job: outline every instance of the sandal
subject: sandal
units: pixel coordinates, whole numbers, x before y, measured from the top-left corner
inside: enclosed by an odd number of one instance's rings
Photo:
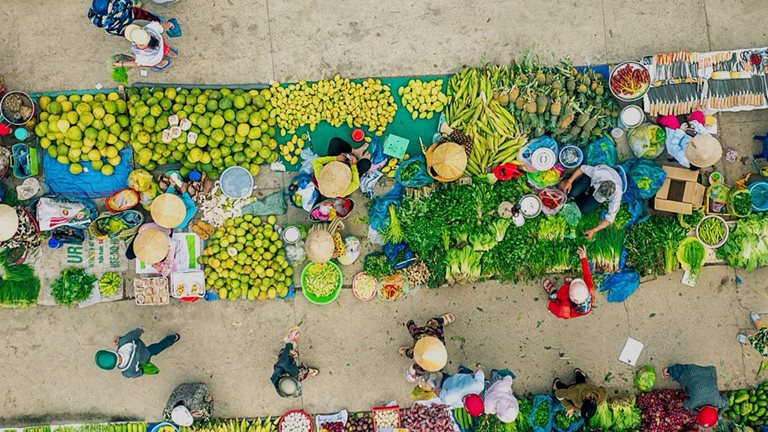
[[[410,348],[408,347],[401,347],[398,349],[398,353],[402,356],[406,356],[407,352]]]
[[[314,376],[312,377],[319,375],[320,372],[319,369],[313,368],[308,368],[308,376]]]
[[[550,279],[545,279],[542,284],[544,291],[548,294],[552,293],[553,292],[555,288],[553,284]]]
[[[454,315],[450,313],[446,313],[448,314],[444,314],[441,318],[443,319],[445,325],[449,324],[455,321],[455,315]]]
[[[156,66],[152,66],[150,69],[155,72],[160,72],[166,69],[172,65],[172,63],[170,59],[166,59],[165,61],[166,61],[165,65],[161,66],[157,65]]]
[[[561,382],[559,378],[555,378],[552,383],[552,387],[553,391],[555,391],[559,390],[558,386]]]
[[[569,277],[567,277],[564,279],[564,283],[568,284],[573,281],[573,278]]]
[[[174,54],[174,58],[177,58],[179,55],[179,53],[178,49],[176,49],[169,47],[169,51]]]

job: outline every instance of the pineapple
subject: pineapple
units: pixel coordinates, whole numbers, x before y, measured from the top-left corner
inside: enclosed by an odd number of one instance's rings
[[[576,137],[578,137],[581,131],[581,129],[579,126],[573,125],[575,126],[572,126],[569,132],[569,134],[575,138]]]
[[[546,76],[543,71],[539,70],[535,77],[535,81],[536,81],[538,85],[544,85],[546,82]]]
[[[515,100],[515,108],[518,110],[523,110],[523,109],[525,106],[526,101],[524,97],[517,97]]]
[[[583,75],[581,80],[584,85],[588,86],[591,84],[591,80],[588,74],[585,74]]]
[[[582,138],[586,139],[587,137],[588,139],[591,134],[592,130],[596,127],[598,121],[597,117],[591,117],[582,128]]]
[[[510,90],[510,92],[509,97],[510,101],[516,102],[520,93],[520,91],[519,87],[515,86]]]
[[[559,99],[560,98],[555,98],[553,102],[550,106],[550,114],[553,116],[559,116],[561,111],[561,103]]]
[[[527,101],[525,103],[525,110],[529,113],[536,113],[537,111],[537,104],[534,97],[533,98],[533,94],[530,94]]]
[[[587,90],[587,86],[584,84],[579,84],[578,89],[577,87],[577,92],[580,93],[585,93]]]
[[[582,127],[590,120],[590,116],[588,112],[581,112],[576,121],[576,126],[581,127]]]
[[[600,86],[597,86],[595,89],[596,96],[597,95],[603,95],[604,91],[604,87]]]
[[[550,72],[549,72],[544,76],[546,76],[545,80],[546,84],[552,84],[555,79],[555,76]]]
[[[568,102],[568,96],[564,91],[561,95],[560,99],[561,105],[566,105]]]
[[[538,114],[543,114],[547,109],[549,104],[549,100],[546,95],[542,94],[539,94],[536,100],[537,110],[536,110]]]
[[[562,82],[559,80],[554,80],[556,81],[552,82],[552,88],[553,92],[557,92],[561,90],[562,88]]]
[[[576,82],[575,80],[571,78],[572,79],[568,79],[566,83],[566,87],[569,92],[573,92],[575,90],[576,86]]]
[[[510,91],[508,90],[504,90],[499,96],[499,102],[502,106],[506,107],[509,104],[510,100]]]
[[[574,115],[570,107],[566,107],[565,112],[562,114],[558,123],[558,128],[560,129],[564,129],[571,125],[571,124],[574,120]]]
[[[473,140],[467,135],[457,130],[453,130],[449,136],[452,141],[458,144],[463,146],[466,155],[468,156],[471,152],[473,145]]]

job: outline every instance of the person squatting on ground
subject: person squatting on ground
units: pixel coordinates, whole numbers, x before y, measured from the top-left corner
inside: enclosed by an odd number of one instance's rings
[[[717,374],[714,366],[701,366],[693,364],[675,364],[663,370],[662,377],[668,377],[679,383],[680,387],[687,393],[688,397],[683,403],[684,408],[696,414],[699,426],[707,428],[717,425],[719,415],[728,405],[728,400],[721,396],[717,384]]]
[[[113,62],[113,66],[118,67],[136,68],[137,67],[149,67],[156,72],[162,71],[172,65],[171,59],[178,58],[178,50],[172,48],[165,40],[163,33],[175,27],[172,22],[166,22],[161,24],[157,22],[151,22],[143,27],[133,24],[126,26],[124,30],[124,37],[131,42],[131,49],[133,56],[133,60]]]
[[[479,365],[474,372],[463,366],[459,366],[457,374],[451,376],[444,374],[442,388],[439,394],[440,401],[445,404],[453,408],[458,408],[463,407],[467,409],[468,413],[474,417],[477,417],[483,413],[484,409],[483,401],[479,396],[483,391],[485,387],[485,372]]]
[[[513,392],[512,388],[514,377],[507,375],[492,383],[488,389],[484,392],[484,409],[486,414],[491,415],[496,415],[497,418],[504,423],[511,423],[515,421],[519,413],[519,404]]]
[[[585,237],[590,241],[594,234],[612,224],[619,211],[626,182],[623,171],[615,169],[606,165],[599,165],[593,166],[583,165],[574,171],[570,178],[561,182],[560,189],[574,200],[583,214],[588,214],[596,210],[604,203],[608,202],[608,210],[602,220],[594,228],[586,230]]]
[[[290,330],[284,339],[285,346],[281,349],[274,367],[271,381],[279,396],[286,398],[297,398],[301,396],[301,382],[310,376],[316,376],[320,373],[318,369],[309,367],[302,363],[297,363],[296,359],[298,358],[297,344],[300,333],[298,327]]]
[[[574,370],[575,382],[569,385],[564,384],[559,378],[555,378],[553,385],[554,396],[558,399],[566,410],[569,416],[578,411],[583,419],[587,421],[595,415],[597,406],[607,400],[607,391],[605,387],[592,385],[588,383],[588,377],[582,370],[578,368]]]
[[[413,320],[409,320],[406,326],[410,335],[415,343],[409,347],[400,347],[398,352],[402,355],[414,360],[414,362],[406,373],[406,379],[410,382],[416,382],[428,372],[437,372],[442,370],[447,363],[447,352],[444,339],[444,326],[445,326],[455,321],[455,316],[449,313],[437,318],[432,318],[422,327],[417,326]]]
[[[167,336],[158,342],[147,346],[140,338],[145,331],[141,328],[137,328],[114,340],[116,351],[100,350],[95,354],[95,361],[98,367],[105,370],[112,370],[116,368],[127,378],[138,378],[145,374],[155,374],[159,372],[158,368],[150,362],[151,358],[159,354],[179,341],[180,337],[178,333]]]
[[[162,23],[163,19],[145,9],[134,7],[134,0],[93,0],[92,4],[88,11],[87,17],[96,27],[104,29],[107,33],[117,36],[123,36],[126,27],[137,20]]]
[[[205,422],[209,420],[213,414],[213,399],[210,395],[207,385],[203,383],[195,382],[197,383],[183,383],[177,386],[170,395],[163,413],[163,416],[166,421],[172,422],[179,426],[187,427],[192,426],[194,421]]]
[[[594,286],[588,262],[585,248],[582,246],[577,249],[582,269],[582,279],[566,279],[564,284],[559,289],[555,290],[554,286],[548,278],[544,280],[543,287],[549,298],[547,306],[548,310],[554,315],[559,318],[566,319],[575,318],[589,314],[592,310],[594,299]]]

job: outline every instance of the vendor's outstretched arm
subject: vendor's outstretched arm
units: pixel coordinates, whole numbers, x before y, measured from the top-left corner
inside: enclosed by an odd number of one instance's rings
[[[560,189],[567,194],[569,193],[575,180],[579,178],[583,173],[582,167],[578,167],[572,174],[569,178],[561,183]]]
[[[594,228],[586,231],[585,234],[587,239],[591,240],[594,234],[602,230],[611,225],[611,222],[607,220],[601,220]]]

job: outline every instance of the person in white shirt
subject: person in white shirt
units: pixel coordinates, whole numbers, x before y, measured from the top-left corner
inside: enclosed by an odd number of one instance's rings
[[[608,202],[608,209],[603,219],[595,227],[585,231],[585,237],[590,241],[594,234],[612,224],[619,210],[626,182],[621,172],[607,165],[583,165],[574,171],[570,178],[560,183],[560,189],[576,202],[583,214],[588,214],[596,210],[604,203]]]
[[[157,22],[151,22],[143,27],[133,24],[126,26],[124,32],[124,37],[131,42],[131,50],[134,57],[133,61],[117,61],[112,64],[116,67],[125,67],[129,68],[142,67],[151,67],[153,71],[162,71],[172,64],[171,59],[178,57],[178,51],[170,47],[165,40],[163,36],[164,32],[174,27],[172,22],[168,21],[161,24]]]

